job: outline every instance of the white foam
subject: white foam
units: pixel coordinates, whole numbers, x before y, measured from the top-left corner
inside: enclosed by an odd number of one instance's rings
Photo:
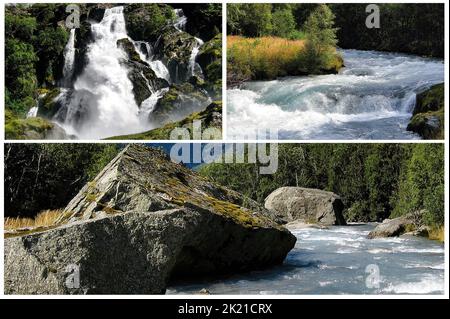
[[[383,292],[399,294],[421,294],[440,293],[444,293],[444,280],[441,278],[427,276],[421,280],[417,282],[411,282],[394,284],[390,283],[386,288],[382,289]]]

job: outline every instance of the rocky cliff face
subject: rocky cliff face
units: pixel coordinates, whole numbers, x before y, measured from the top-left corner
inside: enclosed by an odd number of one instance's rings
[[[281,263],[297,239],[290,233],[273,220],[277,218],[269,211],[238,193],[212,183],[182,165],[171,162],[162,151],[132,144],[119,154],[92,182],[88,183],[68,205],[57,224],[45,230],[20,234],[15,237],[5,239],[5,289],[8,294],[119,293],[163,293],[171,277],[211,274],[215,275],[255,269]],[[77,289],[67,285],[67,269],[71,265],[79,266],[80,284]]]
[[[300,221],[307,223],[316,223],[324,225],[345,225],[346,223],[342,214],[343,204],[339,196],[334,193],[320,190],[297,187],[282,187],[271,193],[265,200],[265,207],[270,210],[277,212],[278,216],[287,222]]]

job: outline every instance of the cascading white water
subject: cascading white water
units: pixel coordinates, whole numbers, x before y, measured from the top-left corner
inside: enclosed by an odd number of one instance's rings
[[[39,107],[35,106],[31,108],[30,109],[27,114],[26,116],[27,118],[36,117],[38,112],[38,108]]]
[[[125,52],[117,46],[117,40],[127,38],[123,10],[123,6],[105,9],[104,18],[98,23],[91,25],[93,41],[88,48],[87,57],[88,63],[82,73],[75,82],[73,91],[61,97],[60,102],[64,105],[55,116],[69,132],[73,132],[80,138],[87,138],[94,139],[137,132],[143,129],[139,116],[139,108],[135,101],[133,93],[133,86],[128,77],[128,70],[119,62],[127,58]],[[61,122],[60,116],[64,116]]]
[[[140,115],[141,121],[145,122],[144,123],[148,122],[148,115],[152,112],[158,101],[169,89],[170,88],[164,88],[155,92],[148,98],[142,102],[140,110]]]
[[[196,43],[193,48],[191,54],[190,58],[189,65],[190,76],[199,75],[197,76],[203,77],[203,75],[202,70],[200,66],[196,61],[197,56],[200,48],[204,43],[201,39],[197,38],[194,39],[196,39]]]
[[[197,75],[203,78],[203,74],[200,66],[196,62],[196,58],[199,52],[200,47],[205,43],[200,39],[195,37],[196,43],[193,47],[190,57],[189,64],[189,75],[192,76]],[[176,18],[173,25],[179,32],[184,32],[187,22],[187,18],[184,14],[183,9],[174,9],[175,14]],[[178,71],[176,73],[178,76]]]
[[[31,107],[27,113],[26,118],[28,118],[37,117],[37,116],[39,109],[40,100],[42,100],[46,95],[46,93],[39,95],[36,101],[36,105],[33,107]]]
[[[187,18],[184,14],[183,10],[181,9],[174,9],[175,15],[176,17],[173,26],[180,32],[185,30],[185,27],[187,23]]]
[[[63,52],[64,59],[63,76],[63,86],[67,87],[70,86],[74,69],[75,53],[75,28],[74,28],[70,30],[70,32],[69,39],[67,43]]]
[[[444,65],[442,60],[422,58],[410,55],[372,51],[342,50],[345,68],[338,74],[281,78],[273,81],[263,81],[247,82],[239,89],[227,90],[228,114],[228,137],[239,139],[244,136],[255,136],[269,129],[277,129],[281,139],[415,139],[420,137],[406,130],[415,104],[416,94],[435,84],[444,82]]]
[[[157,77],[162,78],[171,83],[170,72],[161,60],[153,60],[154,58],[153,49],[150,43],[143,41],[134,41],[130,39],[132,42],[141,59],[149,64],[151,68],[155,73]],[[145,47],[145,52],[144,50]]]

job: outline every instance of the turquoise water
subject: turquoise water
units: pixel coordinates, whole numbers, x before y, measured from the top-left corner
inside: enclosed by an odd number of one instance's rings
[[[195,293],[204,288],[215,294],[444,294],[444,244],[418,237],[408,236],[394,238],[366,239],[367,235],[374,225],[354,225],[352,226],[336,226],[329,229],[292,229],[291,231],[298,239],[295,247],[288,255],[283,265],[266,270],[237,275],[224,279],[180,283],[169,287],[167,294]]]
[[[415,94],[435,84],[444,82],[444,65],[442,60],[424,58],[410,55],[372,51],[342,50],[345,66],[338,74],[281,78],[273,81],[264,81],[246,82],[240,89],[231,89],[227,91],[228,124],[227,129],[228,138],[242,139],[246,137],[265,138],[268,130],[278,130],[280,139],[417,139],[421,137],[405,130],[417,99]]]

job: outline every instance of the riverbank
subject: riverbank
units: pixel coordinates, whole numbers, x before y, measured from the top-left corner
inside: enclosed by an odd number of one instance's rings
[[[255,38],[248,38],[240,36],[227,36],[227,80],[228,88],[235,87],[243,82],[253,80],[272,80],[280,77],[289,76],[297,76],[310,74],[306,60],[305,49],[305,40],[291,40],[272,36]],[[332,54],[326,66],[317,73],[322,74],[336,74],[343,65],[343,61],[341,55],[332,47]]]
[[[424,238],[408,236],[390,238],[366,239],[367,234],[375,227],[371,224],[353,224],[349,226],[332,226],[328,229],[302,228],[292,228],[288,229],[297,237],[297,243],[288,255],[283,265],[266,270],[253,272],[215,280],[173,283],[169,287],[167,294],[178,294],[195,293],[204,288],[212,294],[378,294],[444,294],[444,245]],[[380,277],[374,286],[367,285],[367,278],[370,274],[367,267],[378,269]]]

